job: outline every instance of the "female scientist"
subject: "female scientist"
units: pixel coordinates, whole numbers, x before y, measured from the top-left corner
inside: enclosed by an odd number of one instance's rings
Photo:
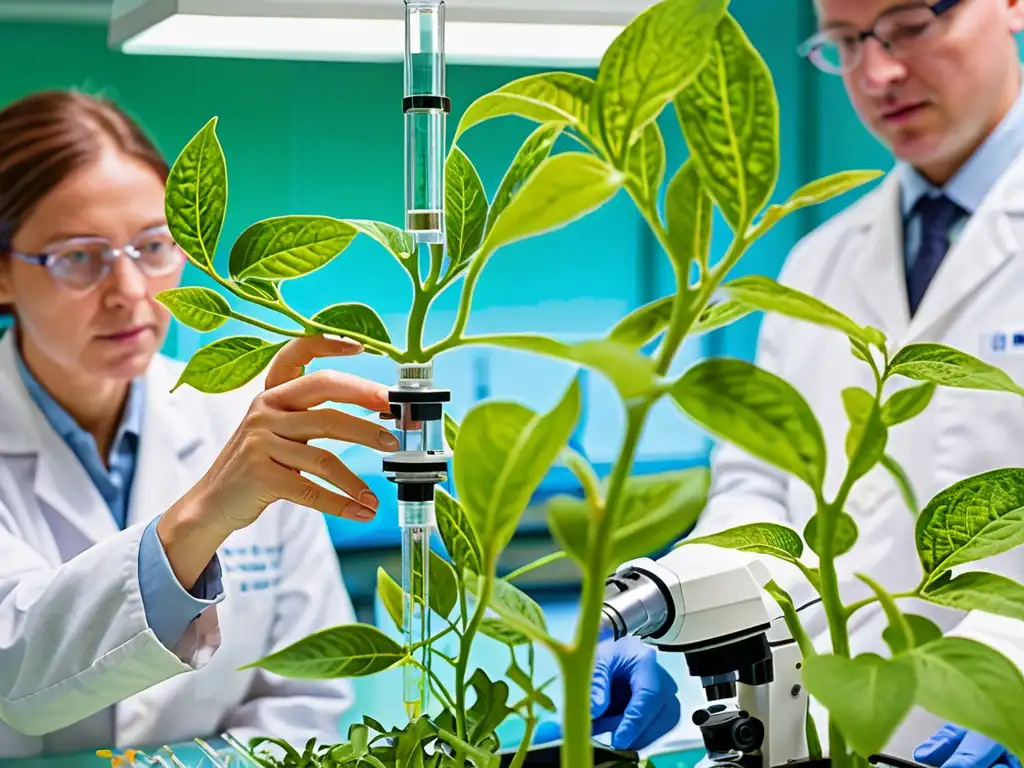
[[[386,387],[332,371],[300,376],[314,357],[357,354],[358,343],[317,337],[292,341],[277,355],[260,386],[212,398],[184,386],[171,394],[182,366],[158,354],[171,318],[153,296],[178,284],[185,261],[169,234],[163,206],[167,164],[136,124],[110,103],[75,93],[45,91],[0,110],[0,300],[14,316],[13,328],[0,339],[0,759],[112,746],[157,745],[230,731],[241,740],[263,733],[303,743],[310,737],[337,741],[337,719],[353,700],[348,683],[292,681],[241,667],[320,629],[353,621],[353,614],[321,512],[363,521],[373,518],[378,500],[336,456],[307,443],[324,437],[395,451],[395,438],[377,423],[317,405],[334,402],[387,411]],[[337,494],[299,474],[314,474],[348,495]]]

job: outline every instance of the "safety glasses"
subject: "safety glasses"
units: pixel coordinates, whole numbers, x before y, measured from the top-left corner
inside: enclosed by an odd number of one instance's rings
[[[933,3],[922,2],[903,3],[888,10],[879,16],[872,27],[866,30],[859,30],[847,25],[839,25],[823,29],[803,43],[798,50],[799,54],[807,58],[823,72],[835,75],[844,75],[854,69],[861,61],[865,40],[875,37],[891,57],[904,61],[924,51],[940,31],[939,19],[963,0],[939,0]]]
[[[72,290],[81,292],[93,288],[106,278],[116,260],[122,256],[130,258],[143,275],[150,277],[169,275],[183,263],[184,255],[173,239],[167,225],[144,230],[128,244],[116,249],[108,240],[101,238],[73,238],[54,245],[44,253],[30,254],[12,251],[12,256],[26,262],[45,267],[57,283]]]

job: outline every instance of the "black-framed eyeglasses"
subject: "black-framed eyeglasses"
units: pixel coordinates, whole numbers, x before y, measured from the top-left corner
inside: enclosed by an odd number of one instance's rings
[[[882,13],[870,29],[861,30],[848,26],[837,26],[823,29],[804,42],[798,49],[800,55],[808,58],[821,70],[829,74],[840,75],[847,73],[857,66],[862,58],[864,42],[869,38],[875,38],[891,56],[902,61],[908,59],[925,49],[938,31],[937,19],[960,3],[962,0],[941,0],[931,3],[922,1],[902,3]]]
[[[116,249],[107,239],[90,237],[73,238],[54,245],[44,253],[32,254],[11,251],[12,256],[26,262],[45,267],[57,283],[75,291],[87,291],[100,283],[109,273],[114,262],[122,255],[128,256],[144,275],[152,278],[170,274],[182,264],[185,256],[172,237],[167,225],[143,230],[129,244]]]

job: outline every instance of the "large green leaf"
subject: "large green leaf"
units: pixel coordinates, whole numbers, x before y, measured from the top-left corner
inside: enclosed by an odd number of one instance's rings
[[[773,523],[754,523],[739,526],[716,533],[684,540],[681,544],[704,544],[753,553],[766,554],[786,559],[799,559],[803,552],[803,542],[799,534],[791,528]]]
[[[235,280],[231,281],[232,286],[248,298],[265,301],[276,302],[280,300],[281,296],[278,283],[267,280],[252,279],[248,281],[243,282]]]
[[[489,607],[505,620],[508,627],[522,633],[535,640],[547,639],[547,626],[543,612],[538,604],[531,598],[506,580],[498,580],[494,582]],[[480,578],[474,574],[467,574],[465,583],[468,591],[475,596],[479,596]]]
[[[803,679],[809,693],[824,705],[855,752],[864,757],[881,751],[914,704],[915,678],[914,669],[906,664],[887,660],[875,654],[863,654],[852,659],[831,655],[816,655],[804,659]]]
[[[915,649],[908,654],[905,662],[914,668],[917,677],[916,700],[918,705],[942,719],[987,736],[1004,746],[1011,754],[1024,755],[1024,720],[1020,716],[1020,705],[1024,698],[1024,678],[1017,666],[989,646],[973,640],[955,637],[942,637]]]
[[[754,309],[782,314],[790,317],[833,328],[868,343],[878,343],[882,341],[877,331],[860,326],[847,316],[816,298],[779,283],[771,278],[763,275],[748,275],[726,283],[720,288],[725,295]]]
[[[626,170],[628,175],[626,185],[644,210],[656,211],[660,187],[665,175],[666,155],[664,140],[657,122],[650,122],[630,148]]]
[[[510,539],[533,494],[575,429],[580,414],[581,392],[578,379],[574,379],[557,405],[549,413],[539,414],[518,403],[494,401],[481,404],[469,411],[460,428],[459,447],[454,460],[454,479],[460,501],[477,532],[485,559],[494,560]]]
[[[330,327],[339,335],[345,336],[354,333],[385,343],[391,342],[387,329],[382,320],[372,308],[363,304],[353,303],[335,304],[319,312],[311,318],[315,322]]]
[[[511,646],[515,646],[524,645],[530,642],[527,636],[512,627],[504,620],[500,618],[484,618],[479,625],[479,630],[482,634],[506,645]]]
[[[330,679],[368,676],[388,669],[406,658],[405,650],[377,628],[369,625],[351,624],[322,630],[240,669],[260,668],[284,677],[296,679]]]
[[[389,224],[370,220],[360,220],[352,219],[346,221],[361,233],[371,238],[387,249],[391,253],[407,268],[416,264],[413,257],[416,252],[416,245],[411,233]]]
[[[725,13],[727,0],[662,0],[637,16],[608,47],[600,63],[590,120],[592,135],[600,140],[613,159],[620,162],[626,159],[628,148],[650,122],[656,119],[673,97],[692,82],[707,60],[714,41],[714,30]]]
[[[431,550],[429,556],[428,584],[429,588],[429,605],[431,610],[443,617],[448,618],[454,609],[457,602],[459,593],[456,574],[451,564],[446,560]],[[419,596],[417,601],[422,605],[422,585],[423,579],[422,556],[417,547],[413,554],[412,593]]]
[[[661,298],[642,306],[625,316],[613,327],[608,336],[609,340],[622,343],[631,347],[638,348],[646,344],[666,329],[670,321],[675,299],[673,295]]]
[[[474,165],[461,149],[454,145],[450,151],[445,167],[446,208],[445,212],[447,248],[452,270],[457,270],[462,263],[469,260],[481,244],[488,215],[488,203],[486,191]]]
[[[172,391],[186,384],[199,391],[209,394],[224,393],[238,388],[250,382],[263,371],[286,342],[273,344],[257,337],[234,336],[218,340],[198,350],[187,363]]]
[[[849,460],[848,475],[851,481],[856,481],[865,475],[884,458],[888,437],[888,431],[874,397],[864,389],[857,387],[843,389],[842,395],[843,403],[850,423],[845,444],[846,454]]]
[[[609,333],[608,339],[636,348],[643,346],[666,330],[671,321],[675,295],[661,298],[642,306],[621,319]],[[719,303],[708,305],[690,328],[689,336],[693,336],[725,326],[749,314],[753,310],[737,301],[728,300]]]
[[[958,482],[938,493],[928,504],[918,517],[916,528],[917,549],[925,573],[933,583],[945,572],[957,566],[1008,551],[1024,543],[1024,469],[1009,468],[991,471]]]
[[[646,475],[637,475],[628,477],[624,487],[620,510],[614,535],[613,550],[618,561],[625,561],[657,551],[676,540],[692,527],[706,504],[711,476],[706,468],[701,467]]]
[[[726,326],[748,315],[754,310],[750,307],[734,300],[728,300],[708,305],[694,324],[691,330],[691,334],[704,333]]]
[[[211,331],[223,325],[231,316],[231,307],[225,298],[215,291],[201,287],[181,287],[158,293],[155,298],[166,307],[178,321],[191,328],[201,332]]]
[[[560,550],[567,554],[581,566],[587,562],[590,549],[590,534],[593,528],[591,522],[590,505],[588,501],[575,496],[558,495],[546,501],[545,510],[549,529]]]
[[[904,618],[911,631],[912,640],[911,647],[925,644],[942,636],[942,631],[932,620],[916,614],[904,614]],[[891,649],[899,647],[905,650],[905,646],[901,645],[905,640],[904,633],[898,628],[894,628],[891,623],[882,633],[883,638]]]
[[[886,426],[894,426],[913,419],[926,409],[936,389],[936,385],[929,383],[898,390],[884,404],[881,416]]]
[[[897,605],[894,597],[875,580],[864,574],[859,573],[854,574],[872,589],[879,601],[888,621],[888,626],[883,635],[894,657],[915,646],[916,636],[910,623]]]
[[[847,553],[856,543],[858,536],[858,529],[851,515],[841,511],[836,518],[833,532],[831,550],[834,557]],[[824,542],[819,539],[824,532],[824,523],[820,514],[816,514],[809,519],[804,529],[804,538],[812,551],[819,555],[823,552]]]
[[[550,155],[554,145],[564,128],[564,123],[553,122],[540,125],[526,139],[514,158],[504,176],[488,212],[485,233],[489,233],[495,222],[511,201],[520,191],[524,184]]]
[[[916,516],[919,509],[919,504],[909,477],[903,467],[891,456],[886,454],[881,458],[880,463],[887,471],[893,479],[909,511]]]
[[[1009,617],[1024,622],[1024,585],[1001,575],[984,572],[966,572],[932,589],[926,589],[923,593],[924,598],[936,604],[965,611],[976,610]]]
[[[655,382],[655,363],[632,347],[617,341],[603,340],[567,344],[547,337],[529,334],[515,334],[500,336],[489,336],[485,338],[489,345],[530,352],[579,364],[597,371],[608,378],[625,400],[650,392]]]
[[[476,694],[474,704],[466,711],[467,721],[472,724],[468,740],[474,745],[480,745],[492,735],[496,729],[512,712],[507,705],[509,686],[504,681],[492,682],[481,669],[477,669],[469,681]]]
[[[460,575],[467,570],[473,573],[480,573],[483,557],[477,533],[470,518],[459,503],[439,487],[435,493],[435,513],[438,530],[447,551],[455,566],[457,575]]]
[[[593,94],[594,81],[588,77],[566,72],[551,72],[527,76],[508,83],[498,89],[479,98],[468,107],[462,117],[457,128],[454,141],[458,140],[465,131],[484,121],[502,116],[515,115],[538,122],[562,122],[584,132],[589,120],[589,112]]]
[[[695,81],[675,97],[676,111],[687,142],[703,181],[734,232],[743,234],[755,216],[772,196],[779,172],[779,119],[777,98],[769,69],[738,23],[728,14],[718,26],[711,55]]]
[[[502,246],[563,227],[601,206],[615,194],[625,181],[625,175],[592,155],[578,152],[564,152],[545,159],[495,220],[482,246],[482,253],[489,255]]]
[[[704,467],[647,475],[631,476],[626,480],[611,548],[618,562],[623,562],[658,551],[680,538],[695,523],[706,503],[711,476]],[[585,564],[589,555],[591,525],[587,501],[575,497],[557,496],[547,503],[548,524],[560,548],[581,564]]]
[[[825,202],[885,175],[880,171],[843,171],[813,181],[798,189],[784,203],[769,206],[757,226],[757,236],[764,235],[770,228],[787,215],[807,207]]]
[[[257,222],[246,229],[232,247],[229,266],[231,277],[240,280],[255,278],[270,280],[284,280],[306,275],[322,267],[347,248],[359,231],[348,222],[323,216],[281,216]]]
[[[820,426],[806,402],[792,386],[779,377],[745,361],[726,358],[712,358],[696,363],[671,387],[671,395],[684,413],[714,436],[728,441],[755,456],[800,478],[813,489],[820,489],[824,478],[826,459],[826,449]]]
[[[382,568],[378,566],[377,575],[377,594],[383,606],[398,630],[402,631],[404,627],[403,618],[403,591],[400,585]]]
[[[665,202],[665,216],[670,246],[674,252],[670,256],[681,267],[693,260],[700,266],[702,274],[707,271],[711,241],[714,203],[706,187],[702,181],[695,162],[691,157],[680,168],[668,185]]]
[[[214,117],[192,138],[181,152],[170,170],[165,193],[165,214],[173,238],[196,266],[207,272],[211,269],[226,212],[228,189],[226,162],[224,154],[216,134],[218,118]]]
[[[958,350],[937,343],[920,343],[909,345],[900,350],[891,360],[887,375],[899,375],[915,380],[933,383],[945,387],[1008,392],[1024,395],[1024,390],[1019,386],[1002,370]]]
[[[547,628],[545,617],[539,605],[530,597],[509,582],[502,580],[497,580],[494,585],[490,605],[501,616],[519,619],[539,631],[546,632]]]

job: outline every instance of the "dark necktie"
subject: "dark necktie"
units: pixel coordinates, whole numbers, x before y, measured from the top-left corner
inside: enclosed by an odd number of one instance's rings
[[[907,284],[909,308],[911,316],[915,314],[927,289],[949,248],[949,235],[952,225],[965,211],[959,206],[944,196],[934,197],[923,196],[915,207],[920,219],[920,244],[911,268],[907,271]]]

